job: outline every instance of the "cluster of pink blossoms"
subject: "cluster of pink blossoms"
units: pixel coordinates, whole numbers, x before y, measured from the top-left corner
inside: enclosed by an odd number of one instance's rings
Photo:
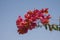
[[[24,16],[25,18],[23,20],[21,16],[20,15],[16,21],[16,23],[18,30],[19,34],[24,34],[28,32],[28,30],[31,30],[37,27],[37,25],[36,21],[39,20],[40,20],[40,21],[44,26],[44,24],[48,24],[49,23],[49,19],[52,17],[48,14],[48,8],[44,8],[46,9],[40,9],[42,10],[34,9],[32,12],[31,10],[27,12]]]

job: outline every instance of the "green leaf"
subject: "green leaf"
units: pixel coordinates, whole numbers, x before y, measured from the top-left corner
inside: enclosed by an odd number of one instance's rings
[[[58,25],[53,24],[52,27],[54,30],[58,30]]]
[[[48,24],[49,30],[52,31],[52,25]]]
[[[47,30],[47,25],[46,24],[44,25],[46,30]]]

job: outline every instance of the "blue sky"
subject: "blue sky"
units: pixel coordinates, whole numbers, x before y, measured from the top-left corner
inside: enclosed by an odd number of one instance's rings
[[[0,40],[60,40],[60,32],[58,31],[54,31],[54,29],[51,33],[49,30],[45,30],[45,28],[44,27],[40,28],[37,28],[30,31],[27,31],[29,32],[23,35],[20,35],[17,33],[16,20],[19,15],[21,15],[23,17],[25,13],[29,10],[33,10],[34,8],[39,9],[45,8],[49,8],[49,14],[51,14],[52,18],[50,23],[52,24],[56,23],[54,24],[58,24],[58,18],[60,15],[60,7],[59,3],[60,5],[60,0],[0,0]]]

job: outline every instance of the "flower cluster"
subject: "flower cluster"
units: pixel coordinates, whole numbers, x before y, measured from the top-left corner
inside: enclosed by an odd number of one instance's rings
[[[48,14],[48,8],[44,8],[46,9],[37,10],[39,9],[34,9],[33,11],[29,10],[24,16],[25,18],[23,20],[21,16],[20,15],[16,21],[16,23],[18,30],[19,34],[23,34],[28,32],[28,30],[31,30],[37,27],[37,25],[36,21],[39,20],[40,20],[40,22],[44,25],[49,23],[49,19],[52,17]]]

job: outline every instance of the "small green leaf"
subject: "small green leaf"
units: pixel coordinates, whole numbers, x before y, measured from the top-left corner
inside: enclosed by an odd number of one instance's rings
[[[52,31],[52,25],[48,24],[49,30]]]
[[[46,24],[44,25],[46,30],[47,30],[47,25]]]
[[[54,30],[58,30],[58,25],[53,24],[52,27]]]

